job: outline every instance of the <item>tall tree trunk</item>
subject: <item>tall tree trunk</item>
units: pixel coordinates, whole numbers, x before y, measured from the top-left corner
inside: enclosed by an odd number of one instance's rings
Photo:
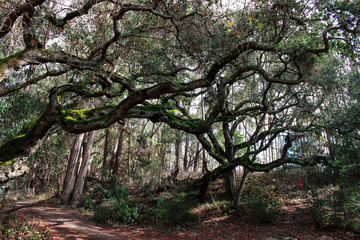
[[[91,158],[91,152],[93,147],[95,136],[95,131],[92,131],[86,134],[86,141],[83,152],[82,162],[76,181],[74,188],[74,189],[71,200],[71,205],[78,207],[79,203],[80,203],[86,178]]]
[[[203,147],[202,150],[202,173],[206,173],[208,169],[207,166],[207,162],[205,153],[205,149]]]
[[[73,144],[70,154],[66,173],[64,180],[64,184],[63,190],[61,196],[61,200],[63,204],[68,204],[75,185],[76,179],[76,175],[78,170],[76,167],[78,163],[80,151],[81,151],[82,143],[84,136],[84,134],[78,134],[80,135],[76,135]]]
[[[199,193],[198,198],[200,202],[205,202],[206,195],[210,184],[210,177],[207,179],[206,179],[204,183],[202,184],[204,185],[201,185]]]
[[[176,132],[175,149],[175,169],[179,169],[180,154],[181,142],[182,134],[178,131]]]
[[[196,150],[195,156],[194,157],[194,161],[193,172],[197,172],[198,167],[198,163],[200,155],[201,150],[200,149],[200,145],[199,141],[197,141]]]
[[[131,178],[131,137],[132,131],[131,133],[131,128],[128,128],[129,132],[128,133],[128,138],[127,149],[128,147],[127,156],[127,167],[128,177],[129,181],[133,180]]]
[[[237,209],[240,203],[243,190],[245,185],[246,179],[249,173],[248,169],[244,168],[243,173],[238,189],[237,188],[236,198],[234,202],[233,208]]]
[[[189,135],[188,133],[184,134],[186,135],[185,142],[184,156],[183,163],[183,170],[186,172],[188,169],[188,158],[189,142]]]
[[[236,196],[236,170],[234,169],[225,174],[225,185],[226,195],[229,200],[235,200]]]
[[[107,128],[105,132],[105,138],[104,149],[103,156],[102,173],[102,178],[105,178],[108,174],[109,169],[108,168],[108,162],[107,162],[110,149],[110,128]]]
[[[112,173],[118,178],[119,176],[121,160],[122,151],[123,149],[123,143],[125,130],[127,125],[127,121],[125,121],[124,124],[121,125],[119,131],[120,129],[119,137],[117,143],[118,143],[117,148],[116,154],[115,157],[115,161]]]
[[[165,127],[167,126],[163,125],[163,128],[161,132],[161,146],[159,154],[160,161],[161,167],[160,176],[162,172],[165,168],[165,146],[164,148],[165,142]]]
[[[110,175],[113,171],[115,165],[116,157],[117,150],[119,143],[119,138],[116,138],[115,140],[114,147],[112,151],[112,154],[109,162],[107,168],[108,166],[109,172]]]

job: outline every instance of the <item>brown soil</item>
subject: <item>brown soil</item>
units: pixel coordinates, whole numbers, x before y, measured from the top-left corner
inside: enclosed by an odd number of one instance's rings
[[[294,203],[294,206],[288,206],[277,212],[270,224],[261,223],[248,211],[242,210],[225,216],[224,211],[200,212],[200,220],[191,224],[185,224],[173,227],[162,224],[155,225],[148,225],[146,228],[139,225],[122,225],[116,228],[104,227],[97,226],[86,218],[74,210],[66,207],[35,204],[40,198],[36,197],[17,202],[16,205],[22,208],[17,211],[17,214],[27,217],[31,222],[38,223],[42,226],[47,228],[56,239],[131,239],[135,240],[140,239],[200,239],[213,239],[266,240],[278,240],[282,239],[295,240],[309,239],[320,240],[333,240],[338,239],[351,240],[360,239],[360,235],[349,231],[340,231],[327,227],[316,226],[303,213],[299,208],[299,204]]]

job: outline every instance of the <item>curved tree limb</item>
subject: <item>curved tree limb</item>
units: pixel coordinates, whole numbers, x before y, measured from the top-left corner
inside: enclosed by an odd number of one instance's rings
[[[0,39],[5,36],[8,32],[10,32],[17,19],[22,15],[28,13],[30,13],[35,7],[40,5],[46,1],[47,0],[27,0],[29,1],[25,1],[25,3],[21,5],[17,8],[8,16],[4,22],[0,31]]]

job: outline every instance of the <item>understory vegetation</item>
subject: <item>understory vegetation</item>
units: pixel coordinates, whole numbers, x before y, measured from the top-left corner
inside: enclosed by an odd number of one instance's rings
[[[28,219],[26,219],[16,216],[14,212],[10,213],[2,213],[0,216],[0,239],[5,240],[21,239],[28,240],[52,240],[53,238],[47,229],[38,225],[39,224],[29,223]],[[4,208],[1,209],[4,211]]]

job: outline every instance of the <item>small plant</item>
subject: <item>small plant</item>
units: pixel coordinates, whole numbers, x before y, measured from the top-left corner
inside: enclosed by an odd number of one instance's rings
[[[0,216],[0,239],[5,240],[15,239],[38,240],[52,240],[53,238],[51,234],[44,228],[36,224],[31,224],[26,221],[26,219],[16,217],[14,213],[9,214],[4,214]]]

